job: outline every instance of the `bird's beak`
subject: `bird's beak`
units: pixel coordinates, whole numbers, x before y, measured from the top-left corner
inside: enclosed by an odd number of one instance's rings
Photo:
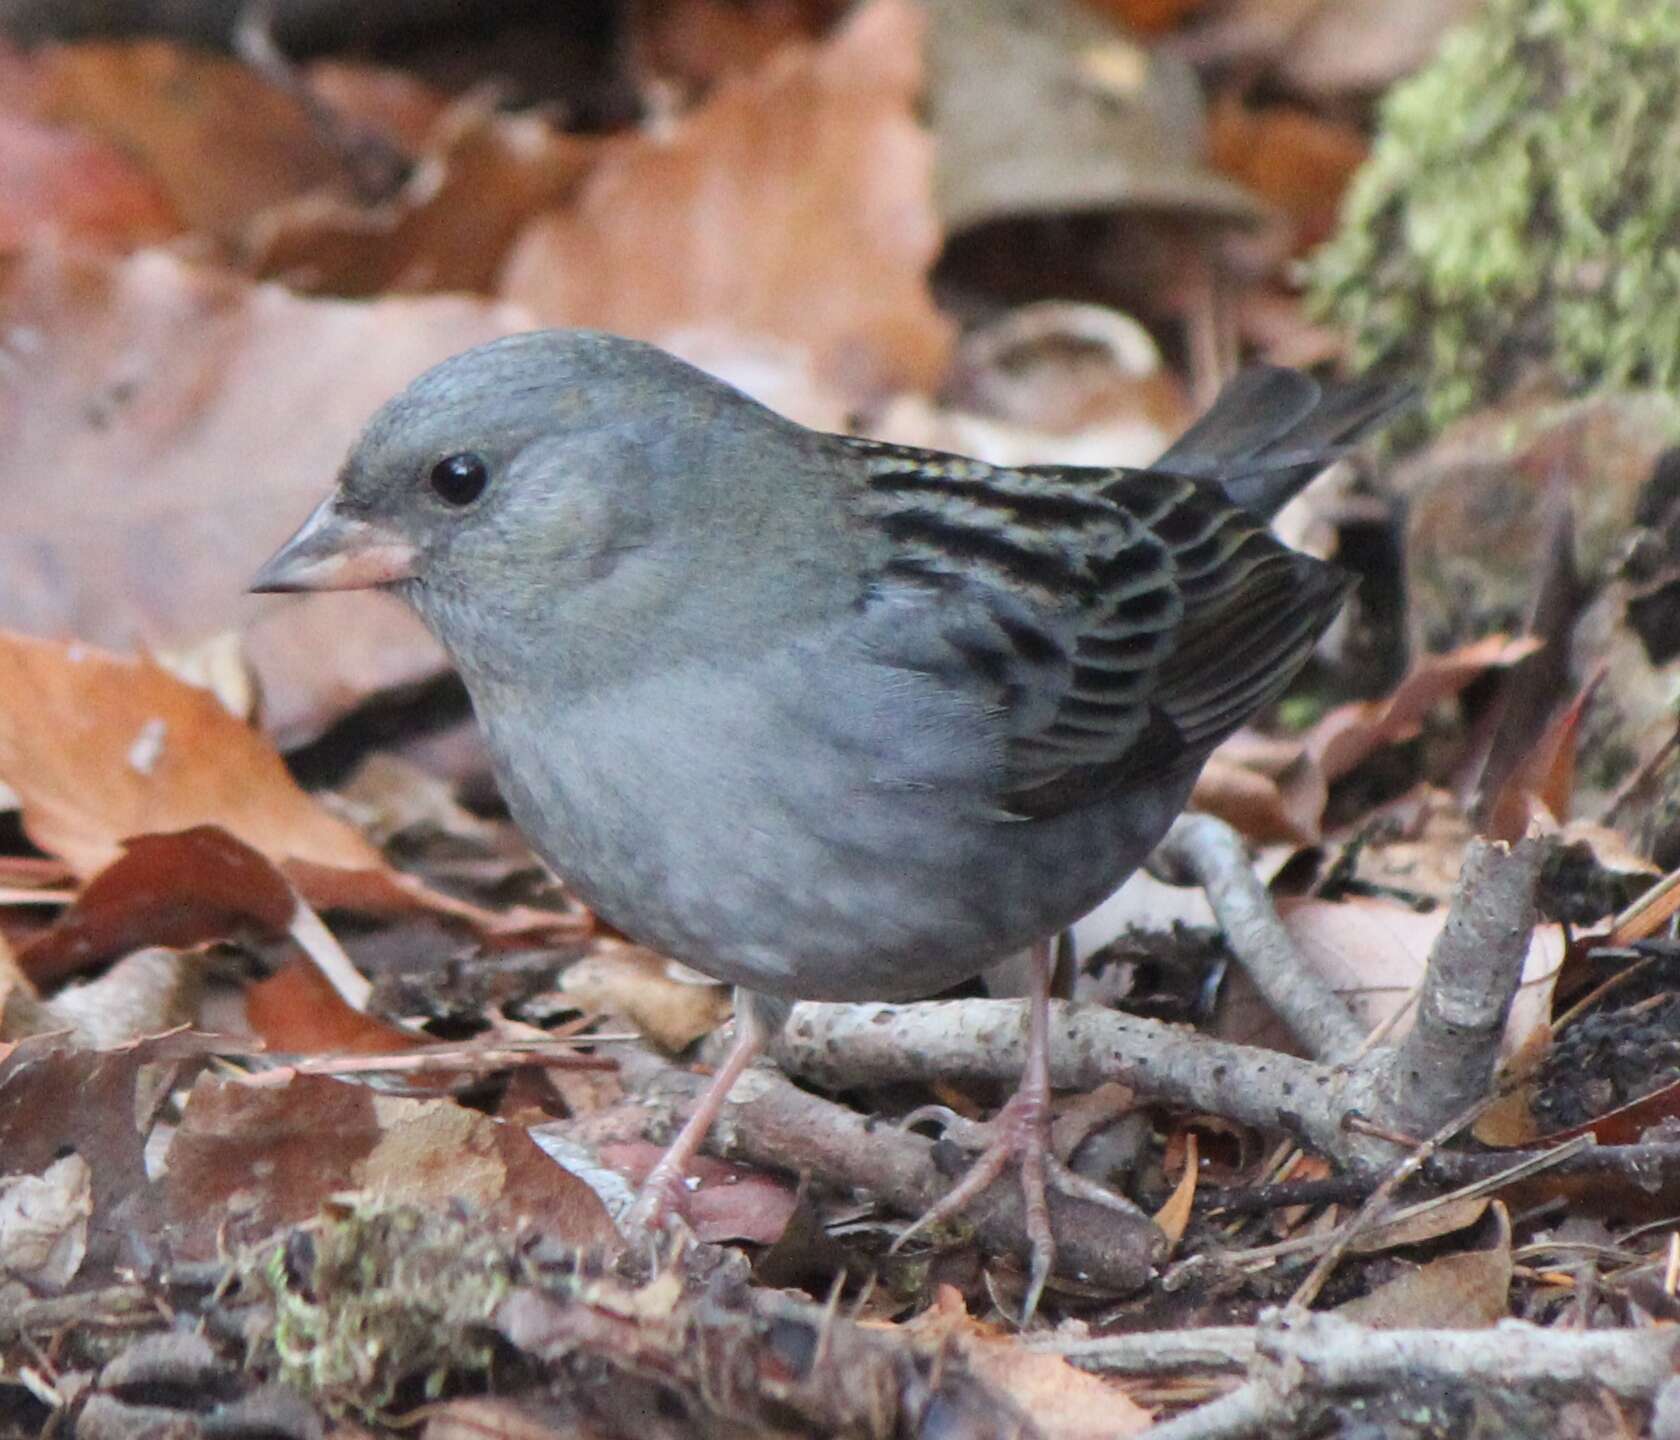
[[[254,592],[282,592],[356,589],[382,586],[413,577],[417,551],[409,541],[377,524],[343,513],[330,497],[321,503],[294,535],[261,568],[248,588]]]

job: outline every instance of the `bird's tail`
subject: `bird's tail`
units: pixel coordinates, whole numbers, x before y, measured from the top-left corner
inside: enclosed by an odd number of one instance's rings
[[[1224,387],[1209,410],[1150,468],[1217,482],[1233,502],[1267,519],[1316,476],[1412,398],[1413,389],[1384,380],[1367,380],[1327,387],[1303,372],[1264,365],[1243,371]]]

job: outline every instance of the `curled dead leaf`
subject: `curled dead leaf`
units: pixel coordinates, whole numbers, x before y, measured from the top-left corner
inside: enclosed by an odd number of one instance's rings
[[[713,982],[674,978],[669,960],[641,947],[627,945],[607,947],[571,965],[561,979],[561,990],[581,1007],[623,1015],[664,1049],[675,1053],[720,1026],[732,1011],[731,991]]]
[[[235,912],[279,931],[289,927],[294,909],[286,881],[258,874],[264,860],[280,868],[312,905],[388,914],[427,908],[491,931],[546,929],[576,931],[579,917],[524,910],[499,915],[434,891],[389,866],[375,846],[296,785],[270,741],[234,716],[209,692],[184,683],[152,660],[0,632],[0,778],[18,792],[26,831],[37,847],[64,860],[77,875],[89,879],[124,859],[124,843],[134,837],[217,827],[256,853],[227,860],[242,876],[237,886],[222,883],[222,865],[200,881],[186,932],[157,933],[149,919],[142,934],[105,942],[102,956],[137,943],[198,944],[205,909]],[[193,894],[192,870],[152,843],[130,853],[130,866],[153,865],[154,913],[172,893]],[[85,937],[68,932],[48,948],[55,966],[85,950]],[[134,887],[111,882],[119,896]]]
[[[588,325],[650,340],[690,327],[720,325],[790,341],[814,354],[821,374],[854,397],[937,387],[947,364],[954,328],[934,307],[926,279],[941,244],[931,198],[932,142],[916,121],[922,14],[909,0],[870,0],[820,45],[789,45],[753,74],[726,77],[706,101],[673,124],[613,143],[565,206],[533,221],[513,244],[499,290],[550,324]]]

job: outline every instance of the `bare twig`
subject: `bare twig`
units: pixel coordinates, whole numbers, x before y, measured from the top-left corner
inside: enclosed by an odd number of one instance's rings
[[[1282,924],[1262,884],[1255,875],[1240,838],[1229,825],[1207,814],[1181,816],[1155,853],[1154,862],[1194,878],[1205,889],[1230,949],[1270,1006],[1298,1040],[1320,1059],[1333,1063],[1353,1060],[1364,1042],[1364,1031],[1335,991],[1305,961]]]
[[[1091,1339],[1035,1338],[1027,1342],[1031,1348],[1061,1354],[1084,1367],[1109,1373],[1151,1376],[1239,1372],[1263,1355],[1307,1367],[1321,1391],[1334,1391],[1446,1381],[1467,1381],[1543,1389],[1554,1393],[1602,1388],[1629,1399],[1649,1398],[1680,1361],[1680,1330],[1673,1327],[1584,1331],[1542,1328],[1513,1320],[1485,1330],[1375,1330],[1333,1315],[1272,1313],[1261,1325],[1137,1333]]]
[[[1146,1097],[1264,1127],[1283,1127],[1323,1154],[1354,1166],[1386,1163],[1397,1153],[1393,1145],[1348,1130],[1347,1116],[1374,1103],[1352,1075],[1266,1049],[1213,1041],[1174,1027],[1090,1006],[1051,1005],[1050,1064],[1055,1088],[1089,1090],[1109,1081],[1121,1081]],[[1010,1001],[964,1000],[915,1005],[803,1003],[795,1007],[773,1053],[791,1073],[831,1088],[905,1081],[1017,1080],[1024,1059],[1019,1004]]]
[[[1533,837],[1512,847],[1476,840],[1469,847],[1449,915],[1431,953],[1413,1027],[1389,1060],[1394,1082],[1393,1122],[1404,1132],[1422,1135],[1487,1096],[1510,1006],[1517,993],[1535,919],[1535,891],[1546,846]]]
[[[714,1154],[794,1173],[805,1173],[830,1186],[862,1189],[902,1214],[919,1215],[944,1193],[950,1182],[934,1162],[935,1142],[808,1093],[791,1084],[771,1067],[756,1067],[738,1081],[707,1143]],[[1161,1236],[1152,1224],[1056,1193],[1050,1200],[1062,1270],[1125,1293],[1146,1283],[1161,1249]],[[981,1242],[991,1249],[1026,1255],[1029,1250],[1018,1184],[1007,1174],[965,1213]],[[620,1064],[625,1087],[673,1102],[677,1110],[687,1109],[704,1086],[704,1078],[672,1065],[647,1050],[627,1051]],[[999,1001],[1000,1007],[1018,1015],[1018,1007]]]

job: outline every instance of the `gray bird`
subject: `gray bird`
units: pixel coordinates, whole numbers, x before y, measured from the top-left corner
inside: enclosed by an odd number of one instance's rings
[[[971,458],[810,431],[652,346],[586,330],[554,330],[496,340],[437,365],[374,415],[325,501],[259,573],[254,590],[388,587],[407,598],[447,649],[471,693],[509,809],[537,850],[594,910],[630,936],[746,991],[731,1057],[643,1190],[636,1219],[650,1225],[681,1198],[683,1175],[734,1082],[797,1000],[907,999],[937,992],[1028,946],[1034,954],[1027,1071],[974,1168],[922,1222],[951,1214],[1018,1158],[1032,1247],[1031,1311],[1054,1258],[1044,1183],[1117,1207],[1127,1202],[1065,1170],[1046,1149],[1049,938],[1097,905],[1139,865],[1176,817],[1211,749],[1286,688],[1349,591],[1343,571],[1283,546],[1265,527],[1279,506],[1393,407],[1393,391],[1369,384],[1328,392],[1299,372],[1266,368],[1241,375],[1153,468],[995,467]]]

